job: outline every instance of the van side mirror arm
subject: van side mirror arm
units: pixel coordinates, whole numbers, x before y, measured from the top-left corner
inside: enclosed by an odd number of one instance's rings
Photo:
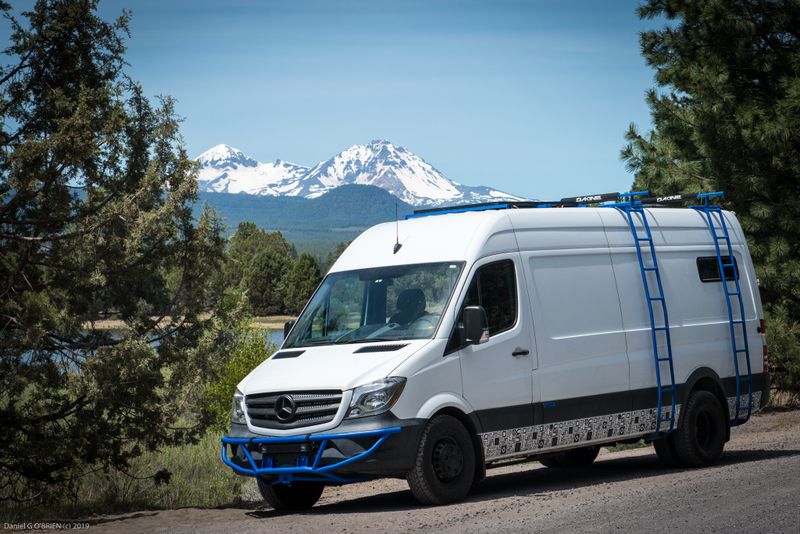
[[[463,309],[462,316],[465,339],[467,344],[481,344],[489,341],[490,337],[487,316],[485,310],[482,306],[468,306]]]
[[[284,327],[283,332],[284,339],[287,338],[290,332],[296,321],[294,320],[289,320],[284,323]]]

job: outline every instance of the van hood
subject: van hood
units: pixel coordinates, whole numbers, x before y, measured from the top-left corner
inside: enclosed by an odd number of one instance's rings
[[[422,340],[401,340],[388,342],[328,345],[286,349],[282,349],[258,366],[240,382],[238,388],[245,395],[273,392],[329,389],[346,390],[387,377],[399,365],[406,359],[429,343],[430,339]],[[289,357],[281,357],[284,353],[303,352]]]

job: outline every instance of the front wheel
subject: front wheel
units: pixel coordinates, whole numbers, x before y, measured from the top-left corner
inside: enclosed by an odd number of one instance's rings
[[[406,477],[412,493],[421,504],[441,505],[461,500],[466,496],[472,486],[475,474],[475,452],[471,438],[468,432],[458,419],[448,415],[438,415],[429,421],[422,433],[418,447],[414,464]]]
[[[270,484],[260,479],[257,479],[259,491],[266,502],[276,510],[283,511],[297,511],[309,509],[319,500],[324,489],[323,484],[312,482],[295,482],[291,484]]]
[[[690,467],[699,467],[713,464],[721,457],[726,437],[727,423],[724,410],[719,401],[714,395],[706,391],[694,391],[690,396],[686,405],[681,427],[675,431],[672,437],[677,457],[683,465]]]

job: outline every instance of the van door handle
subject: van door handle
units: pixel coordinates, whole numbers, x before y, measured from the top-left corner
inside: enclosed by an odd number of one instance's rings
[[[529,350],[525,350],[520,348],[516,348],[512,353],[512,356],[516,357],[529,355]]]

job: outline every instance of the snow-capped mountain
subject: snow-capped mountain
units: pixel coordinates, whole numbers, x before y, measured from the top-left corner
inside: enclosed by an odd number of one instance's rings
[[[384,140],[376,140],[366,145],[354,145],[330,159],[308,168],[278,160],[273,163],[260,163],[228,145],[219,145],[203,153],[197,159],[201,166],[199,178],[202,191],[295,196],[316,198],[339,186],[347,184],[371,185],[381,187],[411,205],[439,205],[470,202],[484,202],[496,200],[519,200],[523,198],[486,187],[464,186],[447,178],[422,158],[401,147]]]
[[[261,163],[246,155],[241,151],[228,145],[219,144],[204,152],[196,159],[200,165],[198,179],[202,191],[213,192],[258,194],[265,195],[276,195],[280,194],[271,187],[288,179],[289,180],[300,178],[308,172],[308,168],[280,160],[270,163]]]

